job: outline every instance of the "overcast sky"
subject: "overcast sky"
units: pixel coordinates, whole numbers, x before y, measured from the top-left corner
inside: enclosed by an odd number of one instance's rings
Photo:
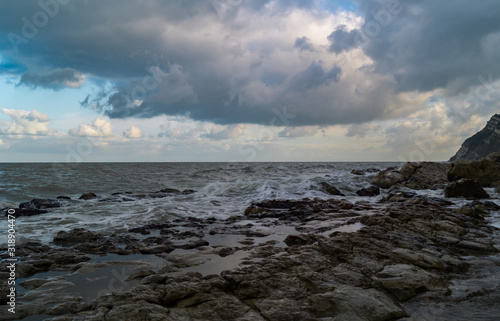
[[[465,139],[482,128],[490,117],[500,111],[500,0],[441,0],[192,0],[188,1],[132,0],[46,0],[34,1],[2,0],[0,4],[0,161],[303,161],[395,161],[446,160],[454,154]]]

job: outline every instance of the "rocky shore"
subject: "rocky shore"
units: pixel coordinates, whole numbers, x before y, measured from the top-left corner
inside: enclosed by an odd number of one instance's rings
[[[373,181],[373,192],[381,188],[391,190],[377,202],[352,202],[336,192],[333,199],[271,200],[251,204],[244,213],[225,220],[190,217],[142,226],[121,234],[103,235],[82,228],[58,232],[51,244],[28,242],[18,247],[17,254],[20,260],[16,270],[19,281],[17,319],[33,320],[242,320],[494,320],[500,313],[500,276],[499,230],[490,224],[489,217],[500,212],[497,202],[498,194],[488,194],[484,188],[499,188],[500,178],[496,180],[498,160],[490,157],[483,165],[470,164],[410,163],[399,169],[393,168],[380,172]],[[71,201],[63,198],[56,200],[33,200],[18,208],[45,211],[58,203]],[[446,198],[425,196],[411,190],[444,189]],[[106,201],[126,201],[130,194],[118,193]],[[154,194],[162,197],[169,193],[192,193],[188,191],[163,190]],[[466,197],[461,207],[449,201],[454,197]],[[11,315],[1,314],[0,320],[12,319]],[[2,266],[2,280],[9,272]],[[3,287],[1,299],[7,298]]]

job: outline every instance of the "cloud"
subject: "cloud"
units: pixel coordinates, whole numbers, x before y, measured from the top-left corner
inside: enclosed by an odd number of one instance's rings
[[[238,124],[236,125],[232,125],[225,127],[227,128],[219,129],[212,129],[210,133],[202,135],[201,137],[206,138],[217,140],[232,139],[234,139],[243,135],[245,131],[246,126],[243,124]]]
[[[0,135],[32,135],[47,136],[56,135],[56,131],[48,128],[51,122],[49,115],[38,112],[35,108],[31,111],[1,108],[1,112],[11,118],[11,121],[0,121]]]
[[[344,51],[348,51],[355,48],[359,45],[360,37],[361,39],[361,34],[359,30],[355,29],[348,32],[345,25],[341,25],[327,37],[332,42],[329,48],[330,51],[339,54]]]
[[[67,87],[75,88],[79,88],[86,80],[84,75],[80,74],[73,69],[69,68],[58,68],[48,73],[42,74],[38,74],[30,72],[27,72],[22,75],[20,81],[18,85],[24,85],[33,88],[41,87],[42,88],[47,88],[56,90],[61,89]]]
[[[279,137],[293,138],[302,137],[313,136],[322,130],[318,127],[305,126],[301,126],[303,127],[288,127],[284,129],[280,132],[278,134]]]
[[[123,132],[123,136],[129,138],[139,138],[144,137],[140,128],[135,125]]]
[[[87,137],[111,137],[112,135],[111,127],[111,123],[105,120],[100,118],[96,118],[92,124],[81,124],[76,128],[70,129],[68,133],[72,136]]]
[[[315,51],[314,45],[311,42],[308,37],[300,37],[295,40],[294,48],[297,48],[301,50],[311,51]]]
[[[349,126],[345,135],[348,137],[353,137],[362,138],[366,136],[370,133],[372,133],[381,129],[381,127],[379,126],[367,123],[363,123],[365,124],[357,124],[351,125]]]
[[[496,63],[500,52],[500,4],[497,0],[471,1],[396,0],[392,1],[357,0],[355,9],[324,11],[320,0],[297,1],[273,0],[245,1],[166,1],[150,0],[140,3],[129,0],[90,1],[75,0],[59,7],[59,13],[25,43],[13,44],[8,37],[0,37],[0,52],[5,59],[16,64],[2,67],[4,71],[19,74],[21,84],[34,88],[61,89],[70,86],[79,87],[86,79],[99,89],[82,101],[82,105],[111,118],[149,118],[161,115],[185,117],[202,122],[212,122],[219,125],[250,124],[269,125],[275,116],[274,110],[285,107],[296,116],[288,125],[275,121],[274,126],[325,126],[339,124],[360,124],[376,120],[400,119],[427,107],[429,97],[453,98],[482,86],[480,77],[487,78],[492,75],[492,84],[500,78],[500,64]],[[0,11],[5,13],[0,20],[0,33],[23,35],[21,17],[31,17],[41,9],[37,1],[2,1]],[[485,113],[484,107],[478,107],[477,113]]]

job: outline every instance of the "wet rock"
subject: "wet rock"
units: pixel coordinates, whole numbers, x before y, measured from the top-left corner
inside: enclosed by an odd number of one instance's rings
[[[448,175],[448,179],[451,181],[462,179],[469,179],[474,180],[484,187],[488,187],[492,186],[494,182],[500,181],[500,163],[498,162],[485,159],[475,162],[460,162],[452,164],[451,170]]]
[[[174,246],[177,248],[184,249],[193,249],[204,246],[208,246],[209,244],[209,242],[205,240],[201,239],[181,245]]]
[[[24,209],[39,209],[56,208],[61,207],[61,203],[55,200],[49,199],[34,199],[30,201],[19,204],[19,208]]]
[[[123,305],[114,306],[105,316],[104,320],[114,321],[133,320],[156,320],[154,321],[166,320],[165,318],[169,313],[169,309],[156,304],[154,304],[144,301],[137,302],[130,302],[129,304]]]
[[[365,175],[365,171],[357,169],[353,169],[351,172],[351,174],[356,175]]]
[[[160,246],[145,247],[141,248],[140,251],[141,254],[151,254],[168,253],[173,251],[174,249],[167,245],[158,245]]]
[[[386,196],[381,199],[380,201],[381,203],[394,202],[405,202],[412,198],[417,196],[418,195],[414,192],[398,191],[399,192],[390,193]]]
[[[5,217],[9,214],[15,216],[15,217],[30,216],[49,213],[47,212],[49,211],[41,209],[23,208],[9,208],[5,210]]]
[[[420,293],[427,291],[446,287],[446,282],[433,274],[415,266],[406,264],[396,264],[394,265],[385,266],[383,270],[376,274],[375,281],[400,300],[405,301],[415,296]]]
[[[57,199],[70,200],[71,200],[71,197],[65,196],[58,196]]]
[[[237,250],[238,252],[238,248],[230,247],[224,247],[217,252],[219,256],[224,257],[234,254]]]
[[[409,188],[421,190],[422,189],[430,189],[443,188],[446,183],[448,183],[448,175],[451,165],[444,163],[429,162],[411,163],[412,162],[404,164],[399,172],[403,175],[405,181],[401,184]]]
[[[84,193],[78,198],[81,200],[88,200],[97,198],[97,195],[91,192],[86,192],[88,193]]]
[[[380,188],[375,186],[371,186],[367,188],[363,188],[355,192],[359,196],[365,196],[372,197],[378,195],[380,195]]]
[[[490,198],[487,192],[482,188],[480,184],[470,179],[460,179],[449,184],[445,189],[445,196],[449,198],[463,197],[467,198],[480,199]]]
[[[377,174],[373,179],[372,183],[376,186],[385,189],[387,189],[396,184],[404,181],[404,176],[398,171],[397,167],[393,167],[382,171]]]
[[[54,244],[62,246],[68,246],[82,243],[91,242],[97,241],[99,239],[99,235],[95,233],[82,228],[76,228],[69,231],[59,231],[54,238],[53,241]]]
[[[335,320],[351,321],[364,320],[391,320],[400,318],[406,316],[406,313],[399,304],[395,303],[392,299],[382,292],[372,288],[368,289],[364,289],[350,286],[342,286],[332,291],[313,295],[307,299],[316,317],[321,318],[329,318],[335,315]]]
[[[340,192],[337,188],[331,185],[326,182],[322,182],[321,185],[324,191],[331,195],[340,196],[346,196]]]
[[[296,235],[288,235],[283,242],[289,246],[298,246],[303,245],[310,244],[314,243],[315,239],[315,238],[310,235],[300,234]]]

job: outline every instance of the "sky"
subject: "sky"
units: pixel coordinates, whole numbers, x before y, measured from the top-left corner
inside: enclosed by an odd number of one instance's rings
[[[79,162],[266,161],[444,161],[454,155],[464,140],[484,127],[488,119],[500,110],[500,0],[441,0],[143,0],[46,0],[32,1],[4,0],[0,3],[0,162]]]

